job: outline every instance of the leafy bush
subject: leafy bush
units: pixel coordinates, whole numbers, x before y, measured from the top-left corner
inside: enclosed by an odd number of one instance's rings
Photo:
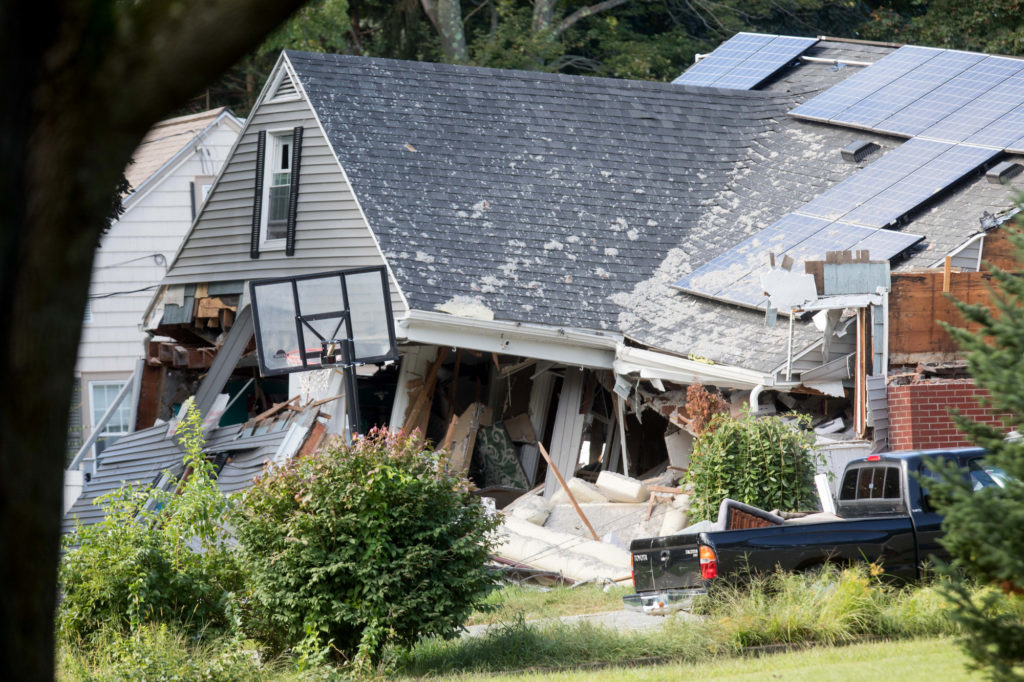
[[[74,639],[91,634],[105,625],[122,630],[156,622],[176,622],[192,631],[229,626],[231,595],[241,584],[238,567],[227,544],[221,523],[227,502],[216,486],[212,467],[203,454],[202,418],[193,403],[178,428],[179,441],[185,450],[186,474],[182,482],[170,477],[168,485],[160,489],[149,486],[126,486],[96,500],[105,512],[103,520],[91,526],[77,528],[65,538],[65,553],[60,568],[62,598],[58,613],[59,630],[64,637]]]
[[[688,484],[693,490],[692,512],[695,519],[714,519],[723,498],[728,497],[760,508],[794,510],[814,503],[816,498],[813,480],[816,465],[822,456],[813,449],[813,436],[774,417],[758,418],[746,412],[739,420],[725,414],[715,414],[708,427],[696,439],[687,478]]]
[[[426,635],[453,637],[494,585],[484,565],[489,553],[488,533],[496,527],[464,477],[445,471],[443,455],[425,448],[419,437],[377,430],[347,446],[338,440],[314,456],[297,459],[267,473],[243,496],[234,519],[242,559],[252,573],[242,622],[249,632],[278,651],[288,648],[331,650],[363,669],[377,662],[385,644],[405,646]]]

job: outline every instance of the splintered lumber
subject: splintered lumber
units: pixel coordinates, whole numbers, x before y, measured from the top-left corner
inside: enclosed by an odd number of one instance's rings
[[[565,492],[569,500],[581,519],[587,527],[596,541],[600,540],[598,535],[580,507],[573,493],[556,466],[553,460],[542,443],[538,440],[537,445],[540,452],[545,459],[551,472],[553,472],[560,485]]]
[[[275,405],[252,419],[251,423],[255,425],[276,414],[286,408],[299,399],[299,396],[295,396],[287,401],[275,404]]]
[[[491,424],[491,409],[482,403],[473,403],[460,415],[452,421],[441,447],[450,451],[449,465],[451,470],[464,472],[468,469],[474,448],[478,432],[480,428]]]
[[[432,405],[438,372],[448,352],[448,347],[439,348],[436,359],[432,362],[428,370],[423,383],[408,411],[402,429],[407,433],[411,433],[418,428],[421,433],[426,433],[427,426]]]

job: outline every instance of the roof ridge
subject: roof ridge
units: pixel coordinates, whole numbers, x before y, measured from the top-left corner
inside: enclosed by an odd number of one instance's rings
[[[781,93],[761,90],[739,90],[676,84],[669,82],[595,76],[589,76],[516,69],[506,69],[469,65],[338,54],[284,50],[297,71],[301,71],[300,64],[295,64],[295,58],[309,62],[340,62],[372,64],[404,69],[413,72],[440,72],[453,74],[465,74],[469,73],[516,80],[588,84],[646,91],[659,91],[668,93],[691,92],[697,94],[711,94],[739,99],[774,101],[789,99]]]

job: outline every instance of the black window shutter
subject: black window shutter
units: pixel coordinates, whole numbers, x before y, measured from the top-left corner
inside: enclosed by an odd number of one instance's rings
[[[252,222],[251,229],[250,258],[257,259],[260,255],[259,246],[260,242],[261,220],[263,197],[263,186],[265,170],[266,136],[266,131],[259,131],[257,139],[257,146],[255,176],[255,187]]]
[[[293,138],[291,164],[291,171],[288,208],[286,228],[286,256],[293,256],[295,249],[297,206],[299,188],[303,126],[293,128]]]

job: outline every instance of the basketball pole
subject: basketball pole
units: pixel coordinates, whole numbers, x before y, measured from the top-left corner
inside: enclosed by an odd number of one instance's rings
[[[342,339],[343,369],[343,377],[346,396],[346,405],[350,439],[354,438],[360,429],[358,388],[355,369],[353,360],[355,356],[354,343],[350,338]]]

